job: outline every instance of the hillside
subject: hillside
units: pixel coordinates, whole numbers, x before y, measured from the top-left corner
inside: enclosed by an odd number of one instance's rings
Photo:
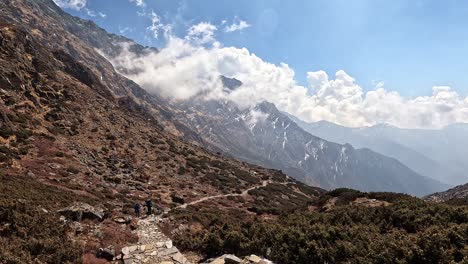
[[[178,131],[185,131],[188,138],[191,132],[165,114],[165,110],[157,102],[157,98],[148,95],[134,83],[117,74],[109,63],[89,46],[86,39],[67,31],[63,24],[84,22],[65,14],[50,1],[23,1],[1,2],[0,31],[0,173],[2,177],[2,209],[0,220],[0,230],[8,240],[1,240],[0,262],[19,263],[31,263],[38,259],[56,258],[48,263],[75,263],[81,260],[75,256],[83,253],[91,259],[97,252],[98,248],[113,245],[116,250],[126,244],[134,242],[129,225],[122,231],[112,230],[115,217],[128,217],[134,203],[152,199],[161,210],[168,212],[177,207],[183,208],[204,203],[221,211],[234,208],[248,215],[260,210],[274,214],[305,207],[322,191],[294,181],[278,171],[265,169],[211,153],[197,146],[181,141]],[[36,221],[47,219],[48,224],[60,224],[57,210],[79,201],[89,203],[106,211],[106,220],[81,223],[79,232],[66,227],[53,234],[37,233],[38,243],[33,251],[27,244],[27,238],[18,234],[19,223],[14,223],[17,209],[31,216],[31,221],[21,222],[22,228],[33,228]],[[53,235],[65,240],[70,236],[78,243],[68,248],[71,252],[66,252]],[[276,198],[263,201],[256,192],[248,191],[266,189]],[[9,245],[14,237],[20,251]],[[47,238],[58,244],[51,249]],[[53,199],[48,197],[49,188],[55,194]],[[282,186],[279,190],[269,185]]]
[[[463,184],[465,185],[460,185],[443,192],[440,192],[429,195],[424,197],[424,200],[432,202],[445,202],[457,204],[468,204],[468,184]]]
[[[237,158],[253,163],[282,170],[293,177],[310,185],[330,189],[345,187],[367,191],[389,191],[407,193],[419,196],[425,195],[435,191],[442,190],[448,186],[429,178],[421,176],[396,160],[374,152],[368,149],[356,149],[348,144],[342,145],[324,140],[305,131],[287,116],[279,111],[273,104],[266,102],[261,103],[251,108],[241,109],[233,102],[222,102],[214,100],[209,101],[196,99],[186,101],[177,106],[180,110],[174,117],[197,132],[204,141]]]
[[[200,147],[205,142],[191,126],[178,120],[177,114],[158,97],[147,93],[136,84],[117,73],[110,63],[96,51],[94,45],[112,49],[115,36],[109,35],[93,23],[69,16],[57,7],[52,0],[13,0],[0,3],[0,263],[83,263],[87,264],[122,263],[165,263],[169,264],[208,263],[208,259],[226,254],[236,254],[241,257],[255,254],[280,263],[462,263],[468,261],[467,206],[426,203],[422,200],[405,195],[385,193],[365,193],[344,189],[329,192],[300,183],[280,171],[249,164]],[[153,201],[155,214],[135,216],[134,203],[142,204],[149,199]],[[247,262],[260,264],[262,258],[251,256]],[[226,80],[236,86],[239,82]]]

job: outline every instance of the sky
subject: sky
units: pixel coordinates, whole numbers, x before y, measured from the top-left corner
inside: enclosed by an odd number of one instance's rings
[[[115,64],[129,64],[142,63],[150,69],[155,67],[173,74],[192,73],[196,67],[209,68],[214,72],[238,77],[259,95],[246,92],[233,95],[240,102],[249,101],[253,97],[274,102],[280,108],[308,121],[326,120],[348,126],[361,126],[387,123],[402,127],[435,128],[458,122],[468,122],[468,29],[468,2],[460,0],[435,1],[381,0],[298,0],[294,1],[268,0],[191,0],[53,0],[68,13],[92,20],[110,32],[129,37],[139,43],[160,48],[166,56],[166,60],[151,55],[151,65],[127,54],[119,59],[108,58]],[[193,74],[190,80],[168,79],[182,86],[189,81],[191,87],[180,88],[174,95],[166,80],[155,81],[145,75],[127,76],[149,90],[167,86],[167,90],[155,90],[173,97],[186,98],[206,88],[193,89],[194,86],[217,86],[210,82],[210,75],[204,71]],[[176,69],[165,64],[176,58],[187,63]],[[148,70],[146,74],[152,76],[159,73]],[[196,79],[205,73],[203,81]]]

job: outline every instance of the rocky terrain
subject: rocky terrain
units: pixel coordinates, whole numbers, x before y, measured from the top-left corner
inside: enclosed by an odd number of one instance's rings
[[[63,239],[70,236],[75,247],[69,246],[70,251],[81,247],[84,261],[88,263],[97,263],[95,257],[101,248],[119,253],[124,246],[133,246],[138,239],[132,230],[137,223],[122,223],[117,219],[130,217],[134,203],[152,199],[162,211],[181,210],[192,207],[191,201],[198,206],[215,206],[220,211],[234,208],[254,216],[258,210],[281,212],[305,207],[323,190],[310,187],[295,181],[278,171],[266,169],[212,153],[198,146],[186,142],[180,138],[201,141],[194,132],[172,118],[156,96],[150,96],[135,84],[115,72],[111,64],[96,52],[91,43],[92,38],[85,38],[81,34],[99,37],[102,32],[94,24],[67,15],[50,0],[0,2],[0,172],[5,195],[5,208],[13,208],[2,212],[0,219],[1,230],[5,234],[15,234],[16,230],[7,216],[23,203],[39,206],[51,221],[60,222],[57,212],[81,199],[94,208],[102,208],[103,216],[77,221],[67,218],[63,233],[55,234]],[[35,262],[55,252],[55,256],[63,256],[58,253],[64,251],[59,244],[50,249],[39,241],[34,250],[24,250],[24,256],[19,257],[9,245],[9,240],[1,240],[0,262],[17,263]],[[270,194],[277,197],[266,201],[254,190],[269,189],[271,184],[279,184],[282,188]],[[75,253],[68,252],[60,259],[48,263],[80,262]],[[59,200],[49,200],[40,189],[52,188]],[[3,185],[10,180],[21,179],[21,184]],[[34,222],[24,223],[29,229]],[[36,193],[37,197],[31,197],[30,192]],[[106,45],[104,40],[98,43]]]
[[[382,193],[362,193],[350,190],[336,190],[330,193],[297,181],[278,170],[263,168],[199,147],[208,142],[188,125],[184,124],[173,109],[155,95],[150,95],[134,83],[116,72],[112,66],[95,48],[114,50],[120,47],[114,43],[122,38],[108,34],[93,23],[69,16],[49,0],[13,0],[0,3],[0,263],[84,263],[91,264],[114,263],[224,263],[265,264],[270,259],[276,263],[380,263],[396,259],[401,263],[443,263],[466,261],[468,238],[466,231],[466,207],[430,204],[405,195]],[[153,200],[155,214],[147,214],[143,206],[141,218],[133,212],[135,203],[142,204],[147,200]],[[225,83],[236,86],[238,82],[226,79]],[[145,53],[147,48],[137,48],[136,52]]]
[[[346,187],[367,191],[390,191],[407,193],[420,196],[447,188],[448,186],[429,178],[421,176],[396,160],[379,154],[367,149],[356,149],[348,144],[341,145],[324,140],[307,132],[300,127],[287,115],[280,112],[272,103],[264,102],[254,107],[246,109],[240,109],[234,102],[209,100],[193,99],[179,105],[180,111],[175,116],[180,122],[188,125],[194,130],[207,142],[226,153],[243,160],[264,166],[283,170],[288,174],[312,186],[320,186],[327,189]],[[237,88],[230,86],[228,90]]]
[[[438,202],[449,202],[457,203],[468,204],[468,184],[463,184],[465,185],[460,185],[443,192],[440,192],[429,195],[424,197],[425,201]]]

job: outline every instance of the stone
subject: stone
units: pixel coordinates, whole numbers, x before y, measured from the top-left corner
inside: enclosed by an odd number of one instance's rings
[[[164,250],[159,253],[160,256],[168,256],[174,254],[178,252],[178,249],[174,247],[172,247],[172,248]]]
[[[178,252],[172,256],[172,259],[177,263],[179,263],[184,264],[186,261],[185,257],[179,252]]]
[[[135,245],[133,246],[128,247],[130,253],[134,252],[134,251],[138,250],[138,246]]]
[[[220,257],[218,258],[217,258],[214,260],[208,263],[211,264],[224,264],[225,262],[224,263],[224,258]]]
[[[176,194],[172,194],[171,197],[171,198],[174,203],[182,204],[186,203],[185,202],[184,198]]]
[[[75,203],[74,205],[59,210],[58,213],[63,216],[73,221],[81,221],[85,219],[102,221],[103,220],[105,215],[103,209],[94,207],[88,204],[84,203]]]
[[[140,245],[139,248],[140,251],[145,251],[146,249],[146,245]]]
[[[255,255],[251,255],[249,258],[248,256],[248,260],[254,263],[259,263],[262,259],[259,257]]]
[[[152,244],[147,244],[145,247],[145,251],[151,251],[154,247],[154,245]]]
[[[98,254],[97,252],[96,257],[100,258],[105,259],[108,261],[112,261],[114,259],[115,255],[115,251],[113,249],[105,248],[101,248],[98,250]]]
[[[124,262],[124,264],[133,264],[134,263],[133,259],[125,259]]]
[[[128,247],[123,247],[121,251],[123,253],[121,254],[128,255],[130,252]]]
[[[225,255],[223,256],[224,258],[224,263],[227,264],[238,264],[242,262],[242,260],[241,259],[234,255]]]
[[[171,261],[163,261],[158,264],[175,264]]]
[[[131,218],[127,216],[125,217],[117,217],[113,219],[113,221],[119,224],[127,224],[131,223]]]
[[[165,242],[165,243],[166,248],[170,248],[169,249],[173,247],[173,245],[172,240],[169,240]]]
[[[165,246],[165,243],[163,242],[158,242],[155,244],[157,248],[160,248]]]

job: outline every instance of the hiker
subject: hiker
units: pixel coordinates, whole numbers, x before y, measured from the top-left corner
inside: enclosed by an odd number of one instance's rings
[[[136,202],[138,203],[135,203],[134,208],[134,210],[136,217],[140,217],[140,213],[141,207],[140,203]]]
[[[152,210],[153,204],[151,200],[149,199],[150,200],[146,200],[145,205],[146,203],[147,210],[147,214],[149,215],[153,214]]]

